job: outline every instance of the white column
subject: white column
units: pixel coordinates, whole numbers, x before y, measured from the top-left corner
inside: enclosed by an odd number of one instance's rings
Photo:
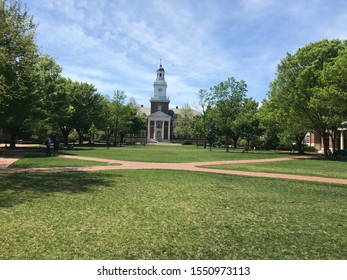
[[[148,120],[147,134],[147,137],[148,141],[150,138],[150,124],[151,120],[149,118]]]
[[[343,150],[344,148],[344,132],[342,129],[340,132],[340,149]]]
[[[157,133],[157,124],[155,119],[154,124],[154,132],[153,139],[156,139]]]
[[[168,123],[168,140],[170,140],[171,128],[171,122],[169,118]]]

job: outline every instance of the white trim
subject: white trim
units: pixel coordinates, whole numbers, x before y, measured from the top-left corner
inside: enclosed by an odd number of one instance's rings
[[[344,130],[341,130],[340,135],[340,149],[343,150],[344,150]]]

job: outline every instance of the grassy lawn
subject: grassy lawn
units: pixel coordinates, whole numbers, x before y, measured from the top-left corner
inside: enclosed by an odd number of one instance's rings
[[[57,167],[70,167],[91,166],[95,166],[110,165],[107,163],[93,161],[73,159],[64,158],[56,157],[57,156],[46,157],[38,154],[36,155],[27,155],[10,165],[10,168],[34,168]],[[114,165],[116,164],[111,164]]]
[[[335,178],[347,178],[347,161],[330,161],[314,159],[295,159],[288,161],[273,162],[238,164],[227,164],[219,165],[203,166],[210,168],[231,170],[252,171],[257,172],[280,173],[303,175],[314,176],[328,177]]]
[[[77,172],[48,174],[44,173],[0,174],[0,259],[347,259],[347,235],[347,186],[306,182],[199,173],[184,171],[139,170],[133,171]]]
[[[241,149],[230,149],[230,153],[226,153],[224,149],[219,149],[215,148],[210,151],[201,147],[198,149],[194,146],[168,145],[153,145],[141,146],[112,147],[110,149],[104,148],[97,148],[93,149],[89,148],[76,148],[73,150],[64,150],[63,153],[84,156],[112,159],[133,161],[152,162],[198,162],[222,160],[256,159],[283,157],[290,156],[287,154],[280,153],[273,151],[252,151],[244,154]]]

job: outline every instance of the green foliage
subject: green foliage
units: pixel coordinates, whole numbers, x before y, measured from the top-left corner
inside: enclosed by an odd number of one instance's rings
[[[252,98],[245,98],[243,102],[242,106],[237,118],[234,122],[234,131],[246,140],[247,146],[249,149],[251,146],[251,140],[253,137],[261,135],[262,131],[260,124],[260,118],[258,114],[258,108],[259,104]]]
[[[184,145],[192,145],[192,141],[190,140],[183,140],[181,144]]]
[[[263,132],[262,139],[262,143],[261,143],[264,149],[268,149],[268,150],[272,149],[274,150],[278,146],[280,141],[279,136],[280,133],[282,128],[283,128],[277,118],[275,112],[271,109],[269,101],[264,99],[262,102],[262,105],[259,110],[258,114],[260,122],[260,128],[261,128]]]
[[[239,81],[232,77],[226,81],[221,83],[213,88],[213,98],[216,110],[217,125],[216,125],[218,132],[220,138],[223,137],[225,141],[226,150],[228,151],[229,144],[231,138],[238,139],[239,135],[236,130],[234,126],[239,114],[241,110],[242,104],[246,95],[247,89],[247,84],[243,80]]]
[[[199,131],[209,142],[211,147],[214,141],[218,138],[225,143],[227,152],[232,138],[235,146],[239,137],[240,136],[235,128],[235,122],[241,110],[242,104],[246,95],[247,89],[247,85],[243,80],[239,81],[232,77],[211,88],[209,92],[206,90],[199,90],[199,103],[203,110],[202,118],[198,121],[201,123],[194,126],[199,129]]]
[[[347,110],[345,104],[347,104],[346,74],[347,58],[347,42],[338,40],[322,40],[322,41],[310,44],[300,49],[293,55],[288,54],[281,62],[278,67],[276,80],[271,85],[271,89],[269,93],[269,100],[271,104],[279,122],[285,125],[286,130],[292,132],[299,146],[307,130],[314,130],[322,136],[324,143],[325,155],[327,156],[328,146],[328,132],[332,137],[343,120],[347,119]],[[332,139],[334,143],[336,139]]]
[[[36,104],[40,102],[41,97],[35,89],[35,73],[36,67],[39,57],[39,51],[34,39],[36,27],[31,16],[29,15],[27,10],[23,9],[19,1],[8,1],[1,0],[0,3],[0,127],[5,128],[11,134],[11,147],[15,146],[16,135],[20,128],[35,117]]]
[[[192,109],[187,102],[182,107],[179,114],[176,122],[176,126],[173,131],[175,137],[182,138],[191,138],[193,135],[192,124],[194,117],[194,113]]]

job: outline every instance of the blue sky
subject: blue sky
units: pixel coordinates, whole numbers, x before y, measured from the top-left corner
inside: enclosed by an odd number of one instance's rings
[[[171,0],[93,0],[23,0],[38,26],[36,39],[43,52],[50,53],[63,68],[63,76],[79,81],[94,84],[101,94],[112,96],[115,90],[123,90],[129,98],[133,96],[139,105],[149,106],[149,100],[153,94],[153,84],[161,58],[165,70],[168,87],[167,94],[171,99],[170,107],[181,106],[187,102],[195,109],[198,105],[197,93],[199,89],[207,89],[230,77],[234,77],[238,80],[245,80],[248,86],[248,97],[252,97],[259,101],[266,97],[270,82],[275,78],[277,65],[287,53],[295,53],[297,49],[311,42],[327,39],[347,39],[347,0],[341,0]]]

